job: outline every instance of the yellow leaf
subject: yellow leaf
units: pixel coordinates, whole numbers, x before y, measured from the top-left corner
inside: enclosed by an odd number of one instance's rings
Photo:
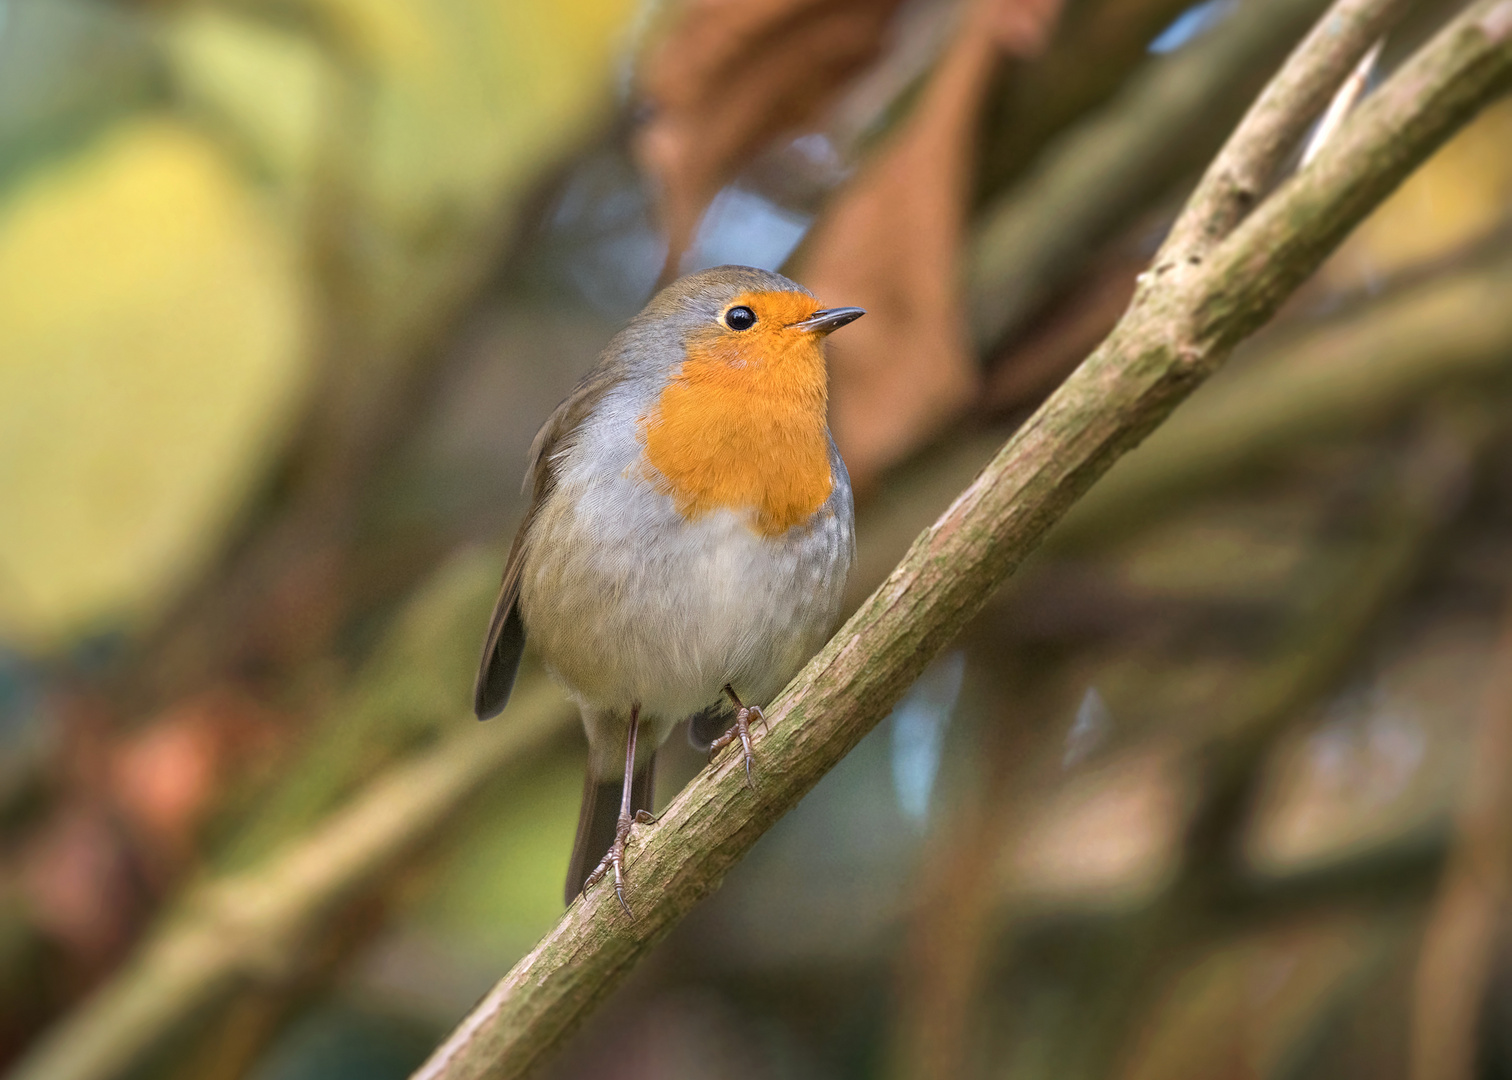
[[[588,0],[570,5],[554,0],[308,0],[351,38],[349,43],[372,77],[374,99],[371,192],[393,226],[408,230],[429,228],[437,214],[473,216],[493,208],[502,190],[529,182],[553,157],[565,151],[609,110],[615,57],[637,6],[634,0]]]
[[[196,107],[229,124],[262,166],[281,182],[295,187],[307,179],[315,163],[316,142],[320,134],[320,109],[330,92],[327,62],[309,37],[213,7],[193,6],[170,25],[166,40],[178,91]]]
[[[142,614],[206,557],[282,433],[302,383],[303,361],[297,285],[286,244],[212,144],[182,126],[160,119],[130,122],[81,157],[32,178],[0,216],[0,634],[37,649],[56,645],[67,635]]]

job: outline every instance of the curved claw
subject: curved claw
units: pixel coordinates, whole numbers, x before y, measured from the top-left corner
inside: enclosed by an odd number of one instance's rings
[[[750,719],[753,714],[764,723],[764,718],[758,708],[741,705],[737,710],[735,724],[721,736],[713,741],[710,746],[710,761],[712,762],[719,751],[738,739],[743,751],[747,787],[754,789],[752,770],[754,755],[750,729]]]
[[[616,831],[616,839],[602,860],[584,880],[583,890],[584,894],[606,876],[612,868],[615,894],[627,916],[634,920],[634,915],[625,897],[624,858],[632,824],[636,821],[656,820],[642,809],[632,817],[620,818]]]

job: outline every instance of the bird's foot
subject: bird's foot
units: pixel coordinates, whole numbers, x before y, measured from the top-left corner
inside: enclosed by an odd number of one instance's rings
[[[767,727],[763,711],[757,706],[745,706],[736,699],[737,707],[734,725],[710,744],[709,754],[711,762],[719,751],[738,739],[743,751],[747,786],[752,787],[752,768],[754,757],[751,734],[751,721],[760,723],[765,733]]]
[[[615,840],[604,857],[584,881],[583,890],[584,894],[613,870],[615,894],[628,917],[635,918],[625,898],[624,863],[627,845],[634,823],[647,824],[654,823],[657,819],[646,810],[638,810],[632,815],[621,816],[617,823]]]

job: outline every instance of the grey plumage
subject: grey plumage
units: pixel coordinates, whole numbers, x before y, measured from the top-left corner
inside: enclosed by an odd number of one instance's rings
[[[735,511],[721,508],[690,521],[644,475],[637,429],[683,361],[686,334],[713,321],[733,298],[750,290],[805,291],[780,275],[744,268],[721,268],[681,279],[658,295],[608,346],[598,364],[549,418],[532,445],[526,481],[532,500],[509,556],[475,688],[475,707],[480,719],[494,715],[506,705],[526,636],[581,707],[590,747],[588,784],[568,895],[574,894],[599,853],[587,850],[601,841],[603,790],[619,790],[631,704],[638,703],[637,800],[649,807],[650,760],[672,729],[692,716],[721,708],[722,688],[729,684],[745,703],[767,704],[821,644],[836,618],[854,548],[852,498],[846,467],[830,441],[831,494],[817,512],[779,537],[762,537]]]

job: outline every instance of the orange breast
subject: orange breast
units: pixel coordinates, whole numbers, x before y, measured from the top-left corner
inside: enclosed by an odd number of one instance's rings
[[[722,507],[749,513],[752,527],[763,536],[776,536],[807,520],[825,503],[832,489],[826,421],[827,387],[821,338],[789,327],[818,308],[813,299],[796,292],[759,292],[739,297],[732,303],[749,305],[758,315],[757,325],[740,333],[713,324],[687,343],[686,359],[649,414],[642,418],[640,433],[652,482],[673,498],[681,515],[691,520]]]

